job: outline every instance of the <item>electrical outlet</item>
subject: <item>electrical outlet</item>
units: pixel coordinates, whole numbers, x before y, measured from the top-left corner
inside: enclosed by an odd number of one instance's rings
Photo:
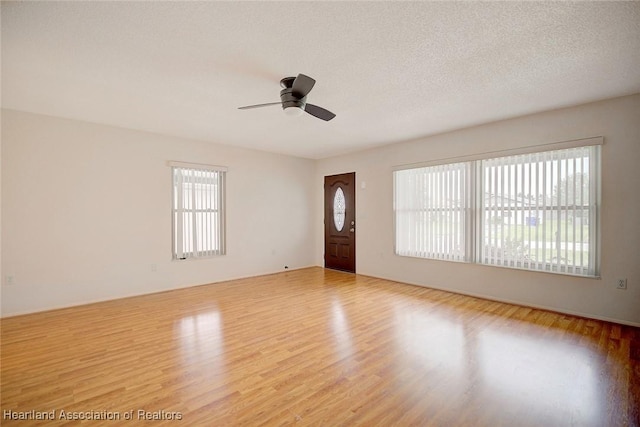
[[[617,279],[617,289],[627,289],[627,279],[625,278],[621,279]]]
[[[10,275],[9,275],[7,276],[6,277],[6,285],[9,286],[14,284],[14,276]]]
[[[157,270],[157,264],[151,264],[151,266],[150,267],[152,272],[156,272]]]

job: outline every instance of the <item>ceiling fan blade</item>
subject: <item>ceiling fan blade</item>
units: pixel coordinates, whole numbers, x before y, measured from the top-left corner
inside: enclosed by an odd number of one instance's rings
[[[305,111],[310,114],[316,117],[325,121],[328,121],[332,119],[337,115],[325,109],[315,105],[307,103],[305,107]]]
[[[275,105],[282,105],[282,102],[273,102],[271,103],[259,104],[247,106],[239,107],[237,108],[242,110],[249,109],[258,108]]]
[[[306,96],[312,89],[316,82],[314,79],[303,74],[298,74],[292,85],[292,94],[298,98],[302,98]]]

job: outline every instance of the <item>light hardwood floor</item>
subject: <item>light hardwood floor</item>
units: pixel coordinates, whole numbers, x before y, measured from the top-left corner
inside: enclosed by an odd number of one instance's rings
[[[1,320],[1,358],[2,425],[78,425],[78,421],[60,420],[62,409],[70,416],[120,416],[120,420],[90,421],[81,425],[139,425],[138,410],[150,412],[146,416],[183,419],[146,421],[144,425],[231,426],[235,425],[416,426],[635,426],[640,422],[640,330],[630,327],[490,301],[377,279],[316,268],[312,268],[5,319]],[[56,421],[10,420],[20,414],[54,410]],[[123,420],[133,411],[133,422]]]

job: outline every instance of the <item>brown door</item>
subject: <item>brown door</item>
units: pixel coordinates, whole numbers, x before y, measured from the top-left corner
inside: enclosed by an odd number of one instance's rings
[[[325,214],[324,218],[325,226],[325,267],[355,273],[355,231],[356,227],[355,220],[355,172],[338,175],[325,176],[324,186],[325,202]]]

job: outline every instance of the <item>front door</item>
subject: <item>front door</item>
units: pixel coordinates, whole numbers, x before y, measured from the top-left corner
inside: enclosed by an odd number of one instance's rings
[[[325,224],[325,267],[355,273],[355,172],[338,175],[325,176],[324,187],[325,200],[324,204],[325,208],[324,220]]]

